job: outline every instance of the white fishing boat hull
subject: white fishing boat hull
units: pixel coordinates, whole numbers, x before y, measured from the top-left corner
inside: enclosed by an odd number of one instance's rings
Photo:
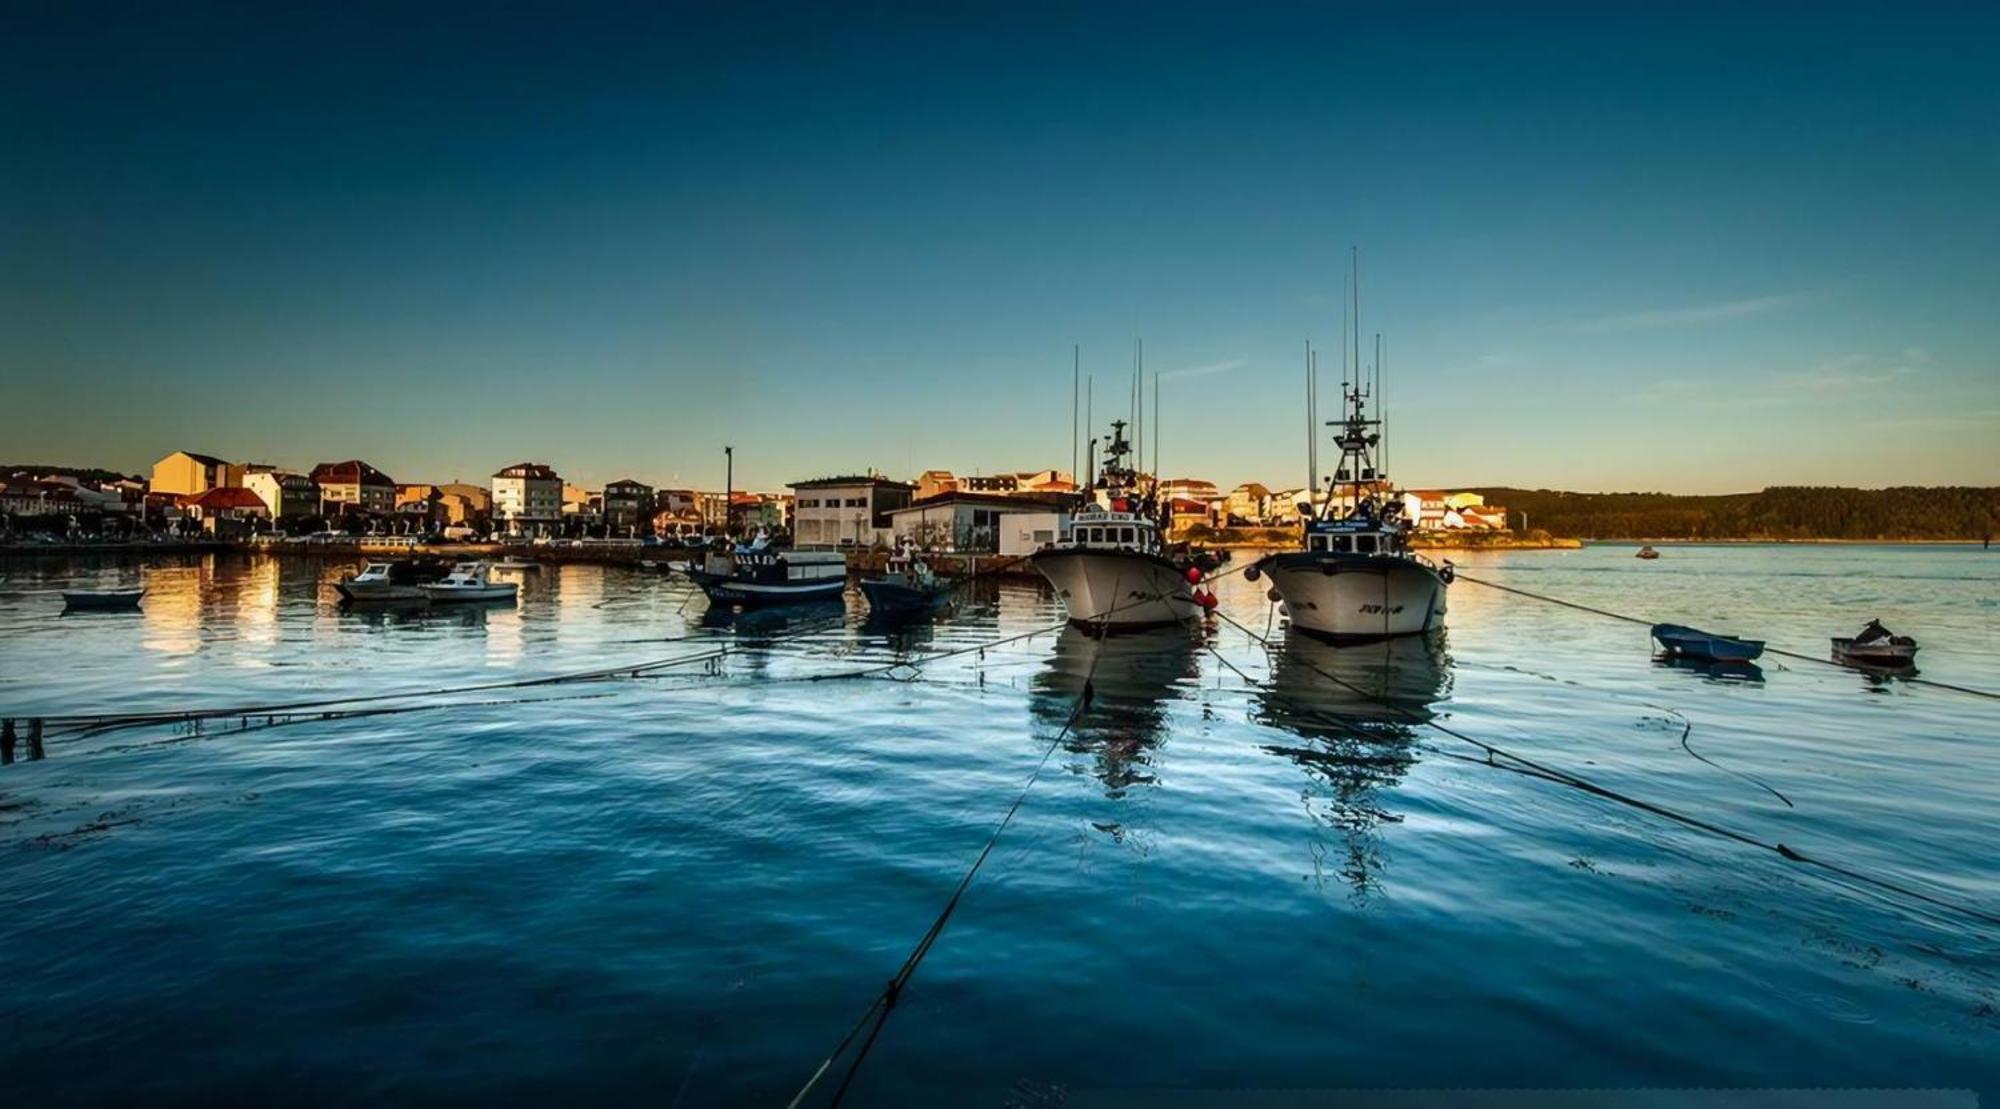
[[[1057,548],[1038,552],[1028,560],[1056,590],[1074,624],[1087,630],[1123,631],[1172,625],[1192,620],[1202,612],[1182,569],[1162,557],[1133,550]]]
[[[1335,642],[1360,642],[1424,634],[1443,628],[1446,614],[1446,584],[1441,575],[1426,564],[1408,558],[1353,556],[1312,552],[1296,552],[1268,557],[1258,566],[1284,602],[1294,629]]]

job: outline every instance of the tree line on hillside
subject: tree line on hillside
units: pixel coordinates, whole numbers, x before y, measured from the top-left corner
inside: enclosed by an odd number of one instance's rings
[[[1556,536],[1589,539],[1706,539],[1983,540],[2000,528],[2000,487],[1901,487],[1875,490],[1839,487],[1771,487],[1755,493],[1686,496],[1661,493],[1584,493],[1506,488],[1476,488],[1489,504],[1506,505],[1514,524],[1525,511],[1530,526]]]

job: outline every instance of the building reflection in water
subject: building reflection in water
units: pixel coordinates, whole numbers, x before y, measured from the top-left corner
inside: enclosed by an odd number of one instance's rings
[[[1110,799],[1123,799],[1132,789],[1156,783],[1156,755],[1166,730],[1171,703],[1198,682],[1199,629],[1173,628],[1095,638],[1073,627],[1065,627],[1058,635],[1048,662],[1033,681],[1033,712],[1038,721],[1053,733],[1069,721],[1088,679],[1093,694],[1089,709],[1080,714],[1062,744],[1065,750],[1083,761],[1071,765],[1098,778]],[[1099,827],[1116,835],[1115,827]]]
[[[146,592],[142,605],[144,628],[142,644],[145,649],[165,654],[194,654],[202,646],[201,619],[205,597],[210,588],[215,556],[205,555],[147,567],[144,580]]]
[[[1408,637],[1372,644],[1338,647],[1295,633],[1271,657],[1270,679],[1255,693],[1253,719],[1296,735],[1301,742],[1266,746],[1266,751],[1294,760],[1310,778],[1301,798],[1315,826],[1332,835],[1315,844],[1315,872],[1325,878],[1330,853],[1337,855],[1333,867],[1358,898],[1374,889],[1382,864],[1377,829],[1402,818],[1384,809],[1379,794],[1397,785],[1416,761],[1420,727],[1434,717],[1434,706],[1449,696],[1450,662],[1443,637]]]

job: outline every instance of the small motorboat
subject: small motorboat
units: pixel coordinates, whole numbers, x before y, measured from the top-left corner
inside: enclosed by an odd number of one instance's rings
[[[1689,627],[1670,624],[1656,624],[1650,629],[1651,635],[1669,656],[1713,662],[1746,662],[1758,658],[1764,650],[1765,642],[1709,633]]]
[[[1654,560],[1660,557],[1659,551],[1649,545],[1645,545],[1636,553],[1635,557],[1644,560]]]
[[[516,599],[518,586],[511,582],[493,582],[489,580],[489,565],[483,562],[464,562],[457,565],[443,580],[420,587],[432,603],[478,601],[510,601]]]
[[[1894,635],[1878,621],[1871,620],[1859,635],[1852,637],[1835,637],[1831,639],[1834,660],[1846,665],[1880,669],[1900,669],[1912,666],[1919,647],[1912,637]]]
[[[908,550],[900,550],[888,560],[884,574],[862,578],[860,587],[867,600],[871,613],[886,617],[907,617],[931,614],[948,602],[953,592],[952,585],[936,576],[927,563]]]
[[[335,588],[344,601],[352,603],[421,601],[426,599],[418,567],[414,562],[401,561],[397,562],[374,562],[366,564],[361,572],[336,583]]]
[[[138,608],[145,592],[143,587],[106,590],[67,590],[62,593],[66,610],[90,610],[94,611],[134,609]]]

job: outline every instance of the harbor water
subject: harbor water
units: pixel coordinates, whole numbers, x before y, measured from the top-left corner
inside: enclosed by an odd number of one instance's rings
[[[854,1076],[854,1104],[1059,1104],[1095,1091],[1499,1087],[1944,1087],[2000,1098],[1999,702],[1769,654],[1754,673],[1656,663],[1644,628],[1458,581],[1443,641],[1338,649],[1291,638],[1257,581],[1219,580],[1220,615],[1187,630],[1097,641],[1065,629],[1055,596],[1034,582],[982,581],[935,625],[882,629],[838,605],[721,618],[683,581],[637,568],[565,564],[524,575],[518,604],[352,612],[335,603],[339,560],[211,554],[147,561],[77,556],[0,562],[0,711],[22,730],[18,761],[0,769],[0,1083],[21,1106],[111,1101],[628,1100],[677,1105],[784,1104],[902,965],[1053,743],[1054,751]],[[1457,556],[1466,575],[1611,610],[1757,638],[1817,658],[1872,616],[1920,640],[1923,678],[1989,690],[2000,685],[2000,557],[1973,546],[1670,546],[1655,563],[1612,546]],[[51,724],[43,760],[27,758],[28,718],[242,707],[226,718],[97,731]],[[145,582],[140,612],[62,615],[61,590]],[[1461,736],[1593,783],[1624,801],[1520,770]],[[1864,878],[1790,860],[1773,843]]]

